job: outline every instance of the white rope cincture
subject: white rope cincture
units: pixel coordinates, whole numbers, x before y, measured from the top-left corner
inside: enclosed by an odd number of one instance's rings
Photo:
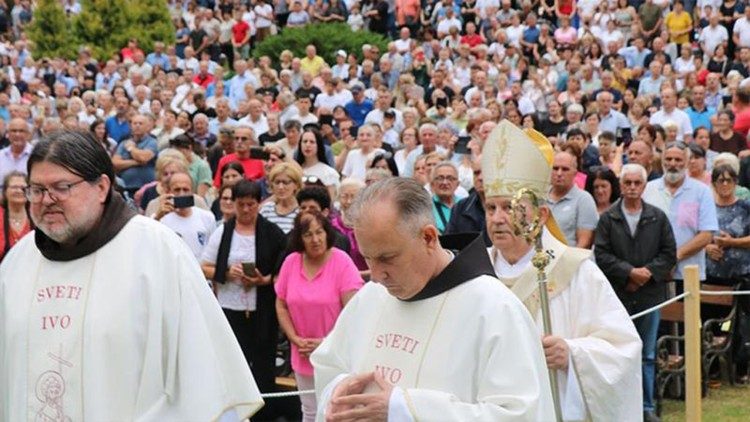
[[[289,397],[305,395],[310,394],[314,394],[316,390],[304,390],[300,391],[281,392],[275,393],[267,393],[261,394],[261,397],[265,399],[268,398],[276,398]]]
[[[655,306],[643,311],[630,316],[630,320],[634,320],[678,301],[690,295],[690,292],[685,292]],[[274,393],[267,393],[261,394],[261,398],[278,398],[298,396],[310,394],[314,394],[316,390],[303,390],[301,391],[280,392]],[[701,290],[699,294],[710,296],[731,296],[750,295],[750,291],[707,291]]]
[[[633,320],[653,312],[666,306],[670,304],[678,301],[690,295],[690,292],[685,292],[672,298],[653,307],[638,313],[631,316],[630,319]]]
[[[712,296],[733,296],[750,295],[750,291],[708,291],[700,290],[701,295]]]

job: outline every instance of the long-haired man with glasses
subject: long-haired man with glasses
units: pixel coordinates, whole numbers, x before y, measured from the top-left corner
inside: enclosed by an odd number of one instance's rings
[[[32,219],[37,229],[32,236],[26,236],[10,252],[0,267],[0,388],[0,420],[32,420],[49,418],[59,420],[110,420],[114,417],[126,420],[214,420],[224,417],[239,421],[254,414],[263,404],[251,373],[228,324],[190,250],[168,227],[135,213],[113,189],[114,171],[110,157],[89,132],[59,131],[44,137],[34,148],[28,162],[29,183],[26,191]]]

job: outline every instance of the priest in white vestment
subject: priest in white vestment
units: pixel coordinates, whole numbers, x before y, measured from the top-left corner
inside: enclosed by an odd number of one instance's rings
[[[135,214],[111,187],[114,174],[110,158],[90,134],[63,130],[39,141],[28,161],[30,214],[37,228],[33,236],[27,236],[8,253],[0,268],[0,421],[237,421],[253,415],[263,403],[243,354],[192,253],[171,230],[152,220]]]
[[[543,337],[542,341],[549,368],[557,371],[563,421],[642,421],[641,358],[641,341],[626,311],[604,275],[590,258],[592,251],[566,246],[560,239],[564,238],[545,205],[539,209],[543,225],[542,242],[544,251],[551,259],[545,270],[548,282],[552,335]],[[553,150],[549,142],[540,134],[532,130],[525,132],[504,120],[491,133],[482,151],[482,171],[486,203],[485,209],[488,233],[494,245],[488,249],[497,275],[524,304],[535,319],[539,332],[544,332],[538,290],[537,271],[531,263],[535,252],[533,245],[513,232],[512,201],[515,195],[522,187],[531,190],[542,205],[549,191]]]
[[[310,357],[314,367],[319,421],[368,420],[415,421],[552,421],[554,416],[548,377],[541,346],[533,322],[519,301],[495,277],[481,237],[458,255],[441,248],[432,214],[430,195],[413,179],[390,178],[371,185],[362,192],[350,210],[360,250],[372,271],[372,282],[366,284],[345,307],[334,329]]]

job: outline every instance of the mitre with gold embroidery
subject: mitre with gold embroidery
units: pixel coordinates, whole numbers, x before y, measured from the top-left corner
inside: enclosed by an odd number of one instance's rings
[[[540,201],[545,201],[549,193],[554,150],[550,142],[540,133],[532,129],[522,130],[507,120],[502,120],[489,135],[482,150],[482,173],[485,198],[500,196],[514,197],[518,191],[524,188],[531,190]],[[565,244],[565,238],[551,214],[547,221],[546,226],[553,236]]]
[[[533,130],[522,130],[512,123],[506,120],[502,120],[489,135],[482,150],[482,173],[485,197],[500,196],[513,196],[522,188],[530,189],[541,199],[547,198],[550,185],[551,167],[554,152],[550,143],[543,135]]]

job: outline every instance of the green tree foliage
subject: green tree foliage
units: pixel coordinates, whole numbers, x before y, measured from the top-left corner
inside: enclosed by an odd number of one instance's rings
[[[309,44],[315,45],[317,49],[317,54],[330,64],[335,63],[335,53],[340,49],[357,55],[358,59],[362,61],[362,53],[361,48],[363,44],[377,45],[380,51],[387,51],[388,40],[381,35],[367,31],[352,31],[346,23],[325,24],[315,24],[297,28],[285,28],[279,35],[267,38],[253,50],[253,57],[269,56],[277,65],[279,54],[284,50],[288,49],[297,57],[305,57],[305,47]]]
[[[130,14],[128,12],[128,2],[124,0],[81,0],[82,12],[74,18],[72,23],[73,31],[79,43],[90,46],[94,57],[98,60],[106,60],[110,58],[125,46],[132,31]]]
[[[33,55],[35,58],[46,57],[63,57],[69,59],[75,58],[77,51],[77,44],[70,30],[69,22],[60,2],[57,0],[39,0],[35,9],[33,19],[27,30],[27,34],[33,43]]]
[[[72,20],[73,31],[79,43],[90,46],[96,59],[101,60],[107,60],[117,53],[126,45],[129,38],[136,38],[139,42],[139,46],[145,51],[150,51],[155,41],[170,43],[174,41],[175,35],[168,8],[164,0],[82,0],[81,4],[82,12]]]
[[[153,43],[157,41],[161,41],[167,44],[174,42],[175,38],[175,29],[171,21],[169,10],[167,6],[167,2],[163,0],[129,0],[129,9],[131,17],[131,37],[138,39],[140,47],[146,51],[151,51],[153,48]]]

